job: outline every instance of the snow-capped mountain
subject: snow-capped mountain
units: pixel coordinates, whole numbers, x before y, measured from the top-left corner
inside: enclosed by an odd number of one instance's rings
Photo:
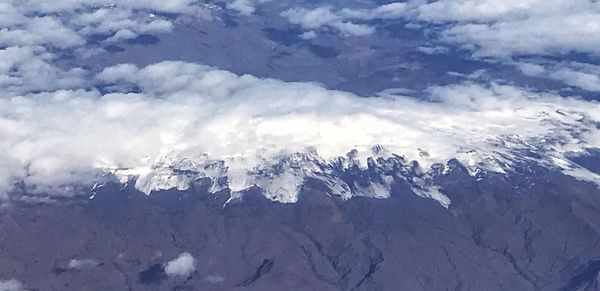
[[[292,0],[0,0],[0,285],[0,291],[49,290],[369,290],[600,290],[600,36],[600,1],[582,0],[326,0],[322,1]]]
[[[389,198],[392,182],[399,179],[408,182],[413,186],[413,190],[421,196],[431,198],[448,208],[450,201],[432,184],[434,177],[449,170],[451,166],[440,164],[433,165],[430,170],[423,170],[416,161],[408,162],[403,157],[395,155],[369,157],[365,166],[355,157],[356,152],[351,152],[345,157],[340,157],[332,161],[324,161],[314,153],[292,155],[254,168],[251,172],[241,173],[229,173],[225,163],[221,161],[203,164],[196,163],[189,160],[160,161],[145,169],[122,169],[111,171],[121,183],[134,183],[136,189],[149,195],[154,191],[174,189],[186,190],[195,182],[206,181],[210,182],[210,191],[215,193],[226,188],[232,190],[231,201],[244,197],[239,192],[257,185],[267,198],[276,202],[287,203],[297,202],[300,190],[307,181],[319,183],[326,188],[329,194],[344,200],[359,196],[382,199]]]

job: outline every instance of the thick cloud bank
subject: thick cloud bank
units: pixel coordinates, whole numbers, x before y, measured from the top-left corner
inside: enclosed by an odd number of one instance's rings
[[[2,193],[9,193],[15,183],[22,182],[39,192],[64,193],[67,185],[103,181],[106,172],[122,177],[137,177],[137,187],[144,191],[173,187],[184,189],[189,182],[185,175],[176,175],[174,169],[192,170],[203,176],[215,178],[226,176],[231,190],[241,190],[254,185],[264,186],[277,201],[294,202],[295,189],[305,177],[321,171],[317,169],[290,170],[293,174],[273,174],[264,185],[260,174],[283,158],[299,153],[308,155],[319,163],[328,164],[356,149],[354,160],[365,168],[375,146],[385,149],[376,155],[399,154],[418,162],[425,170],[434,163],[443,163],[454,157],[474,169],[478,167],[496,171],[510,171],[514,162],[527,160],[567,169],[576,167],[562,157],[565,152],[600,146],[600,104],[527,91],[519,88],[495,84],[483,85],[467,83],[428,89],[427,100],[384,94],[378,97],[363,98],[344,92],[328,90],[311,83],[289,83],[245,75],[241,76],[202,65],[180,62],[164,62],[141,68],[130,65],[120,65],[106,69],[97,76],[95,82],[112,93],[102,94],[96,90],[61,90],[53,92],[35,93],[0,99],[0,158],[3,166],[0,175]],[[535,151],[540,157],[527,157],[523,151]]]

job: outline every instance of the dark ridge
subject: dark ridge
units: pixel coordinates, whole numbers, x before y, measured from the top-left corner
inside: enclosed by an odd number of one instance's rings
[[[147,34],[143,34],[139,35],[135,38],[127,40],[127,43],[131,44],[144,45],[155,45],[159,43],[160,43],[160,39],[157,37],[153,35]]]
[[[356,285],[355,288],[359,287],[368,280],[372,278],[373,274],[378,270],[381,263],[383,263],[384,259],[381,255],[378,255],[377,257],[372,260],[367,273],[365,275]]]
[[[333,58],[337,57],[340,53],[340,51],[332,47],[318,45],[314,44],[310,44],[308,47],[309,51],[313,54],[321,58]]]
[[[100,84],[102,85],[97,85],[93,87],[99,91],[99,92],[103,94],[116,93],[141,93],[142,89],[138,86],[133,84],[129,86],[122,85],[118,86],[113,84]]]
[[[104,47],[104,48],[107,52],[112,53],[124,52],[126,50],[123,48],[118,46],[112,45]]]
[[[52,272],[57,275],[60,275],[69,271],[68,269],[60,267],[56,267],[52,269]]]
[[[295,28],[285,29],[267,28],[263,28],[262,31],[268,39],[278,43],[285,46],[291,46],[302,42],[303,40],[297,36],[302,33],[302,30]]]
[[[579,287],[587,286],[595,282],[597,276],[600,271],[600,260],[594,260],[587,263],[582,269],[579,273],[570,279],[568,285],[561,290],[567,291],[570,290],[577,290],[581,288]]]
[[[255,282],[271,270],[274,264],[273,260],[268,259],[264,259],[262,263],[257,269],[254,275],[247,279],[239,285],[237,285],[241,287],[250,285]]]
[[[595,173],[600,174],[600,148],[588,148],[585,152],[580,154],[578,153],[568,153],[564,155],[573,162],[586,169]]]
[[[227,14],[223,14],[222,16],[221,14],[221,19],[226,28],[235,28],[239,26],[239,24],[231,15]]]

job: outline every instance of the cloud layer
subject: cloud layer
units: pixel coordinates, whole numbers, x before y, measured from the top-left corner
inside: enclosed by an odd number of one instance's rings
[[[140,36],[155,35],[171,31],[178,15],[185,14],[200,18],[208,17],[209,6],[194,0],[160,1],[148,0],[126,1],[117,4],[113,1],[101,0],[86,0],[78,1],[62,0],[49,2],[36,0],[8,0],[0,2],[0,84],[7,94],[16,94],[34,90],[42,91],[63,88],[74,88],[83,86],[85,77],[83,70],[76,68],[66,69],[57,67],[52,64],[64,54],[85,58],[105,51],[104,47],[126,40],[135,39]]]
[[[557,57],[588,59],[593,62],[593,58],[600,55],[600,16],[600,2],[589,0],[528,0],[524,1],[508,0],[442,0],[434,1],[413,0],[404,2],[395,2],[377,6],[362,3],[346,8],[327,5],[310,8],[298,7],[286,10],[281,14],[291,23],[299,26],[306,31],[299,36],[308,40],[317,38],[321,32],[333,32],[344,36],[367,37],[382,29],[381,25],[382,21],[391,21],[405,23],[405,28],[420,30],[432,45],[418,48],[421,52],[428,54],[445,54],[449,52],[449,47],[456,47],[470,54],[470,58],[500,62],[510,65],[517,63],[518,68],[526,75],[563,82],[567,86],[595,92],[599,91],[600,74],[597,69],[597,65],[563,61],[557,61]],[[526,64],[518,60],[524,57],[529,59]]]
[[[98,0],[72,2],[64,0],[48,5],[41,1],[5,1],[0,36],[0,157],[0,196],[7,198],[23,188],[30,194],[51,195],[71,195],[80,192],[78,186],[87,187],[116,178],[122,182],[133,181],[144,192],[173,188],[185,189],[197,177],[212,178],[214,190],[227,187],[236,192],[258,184],[270,199],[283,202],[296,202],[296,190],[306,177],[332,176],[318,165],[335,165],[352,150],[356,151],[342,166],[348,168],[354,163],[365,169],[369,156],[397,154],[418,162],[425,171],[432,165],[457,158],[474,170],[478,168],[502,172],[509,171],[514,163],[528,161],[562,169],[581,178],[600,181],[596,175],[578,167],[563,157],[565,153],[600,146],[600,104],[492,82],[432,86],[416,96],[402,96],[389,92],[366,98],[308,83],[292,83],[237,74],[198,64],[182,62],[162,62],[143,67],[126,64],[106,68],[97,75],[78,67],[60,66],[55,63],[62,52],[93,53],[92,36],[101,34],[100,43],[109,44],[141,34],[166,32],[171,28],[172,18],[159,14],[203,11],[204,7],[195,1],[131,1],[117,5]],[[368,9],[299,8],[283,12],[289,20],[311,30],[325,27],[353,35],[373,33],[373,28],[362,23],[369,20],[400,18],[446,24],[442,35],[466,25],[495,25],[499,23],[516,23],[525,19],[540,19],[560,12],[545,9],[533,11],[538,1],[502,2],[501,9],[489,9],[501,4],[490,0],[479,2],[442,0],[429,3],[421,1],[389,4]],[[514,63],[527,75],[558,79],[571,86],[592,90],[598,90],[597,67],[573,62],[559,64],[563,70],[524,61]],[[596,4],[579,1],[569,3],[555,0],[564,13],[577,14],[587,7],[587,13],[595,13]],[[374,186],[361,194],[384,198],[388,188]],[[425,195],[434,196],[445,206],[449,203],[441,194],[433,192]],[[346,195],[342,186],[333,190],[335,194]],[[479,44],[475,51],[486,52],[486,46]],[[222,177],[228,185],[214,185]],[[571,50],[582,49],[574,41]],[[535,152],[538,156],[528,156],[523,152]],[[551,38],[548,34],[539,34],[542,39]],[[519,51],[503,48],[509,54]]]
[[[448,24],[448,28],[443,31],[442,35],[445,40],[470,46],[476,49],[476,55],[483,56],[510,56],[516,54],[548,54],[577,52],[598,54],[600,45],[598,38],[593,36],[600,32],[600,2],[588,0],[553,0],[549,1],[535,0],[520,1],[512,0],[507,1],[493,0],[441,0],[416,6],[409,14],[412,19],[441,24]]]
[[[376,19],[402,19],[427,28],[432,25],[439,26],[433,31],[438,31],[442,41],[460,45],[467,49],[472,50],[477,57],[509,57],[515,55],[526,55],[535,54],[542,55],[565,54],[573,52],[596,54],[600,53],[600,40],[597,36],[600,32],[600,2],[589,0],[525,0],[443,0],[433,1],[414,0],[405,2],[396,2],[375,7],[334,9],[330,6],[324,6],[311,9],[301,8],[290,9],[283,13],[291,23],[298,24],[309,31],[326,27],[335,29],[345,35],[368,35],[375,31],[376,25],[364,22]]]
[[[164,62],[141,68],[126,64],[108,68],[98,75],[95,82],[114,92],[102,94],[95,90],[61,90],[0,99],[0,156],[6,169],[0,179],[3,191],[8,192],[16,181],[22,181],[40,191],[61,192],[64,186],[85,181],[92,183],[104,172],[121,173],[159,178],[161,171],[183,161],[191,163],[189,167],[201,169],[207,164],[224,161],[232,190],[240,190],[258,183],[250,177],[255,169],[296,153],[314,153],[326,164],[354,149],[358,151],[358,160],[365,166],[367,157],[373,155],[372,148],[377,145],[416,161],[426,168],[435,163],[443,163],[452,158],[458,158],[466,164],[502,171],[513,160],[521,158],[519,150],[535,150],[543,153],[538,162],[553,164],[563,153],[600,145],[599,132],[595,122],[600,121],[600,104],[533,92],[514,87],[495,84],[484,85],[469,83],[429,88],[424,102],[411,97],[384,95],[365,99],[345,92],[329,90],[312,83],[288,83],[271,79],[261,79],[248,75],[241,76],[206,66],[182,62]]]

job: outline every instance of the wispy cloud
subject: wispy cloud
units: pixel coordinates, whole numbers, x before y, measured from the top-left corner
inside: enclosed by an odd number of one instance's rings
[[[92,259],[71,259],[68,264],[68,268],[73,269],[82,269],[91,268],[96,266],[100,263],[96,260]]]
[[[2,281],[0,279],[0,291],[23,291],[25,290],[22,283],[14,279],[10,279],[12,280]]]
[[[245,15],[249,15],[253,14],[256,10],[256,6],[263,3],[269,2],[271,0],[228,0],[226,4],[226,8],[233,10]]]
[[[589,91],[600,91],[600,66],[575,62],[559,62],[541,63],[533,61],[522,61],[514,63],[524,75],[536,77],[546,78],[561,82],[567,85]]]

